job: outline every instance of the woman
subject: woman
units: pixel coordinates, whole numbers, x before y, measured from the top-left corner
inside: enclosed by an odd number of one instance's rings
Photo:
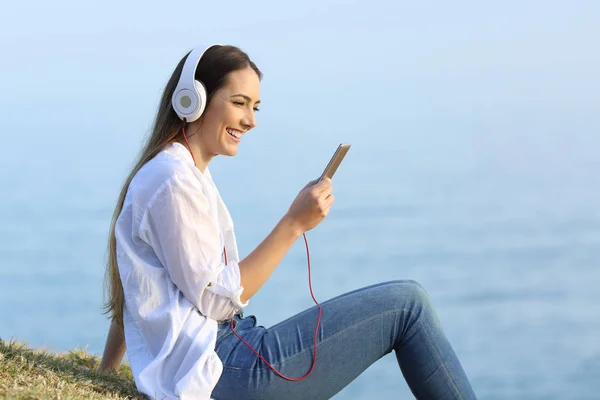
[[[341,295],[322,304],[322,317],[317,337],[314,330],[320,309],[313,307],[270,328],[259,327],[254,316],[243,317],[241,311],[269,277],[296,240],[326,217],[334,201],[330,179],[309,182],[299,193],[284,216],[261,244],[243,260],[239,260],[231,218],[210,175],[208,164],[215,155],[235,155],[244,135],[256,126],[261,72],[245,53],[236,47],[214,45],[201,54],[197,48],[181,60],[165,88],[151,135],[123,188],[112,220],[107,271],[110,298],[107,306],[112,322],[100,370],[114,369],[119,365],[126,348],[137,388],[153,398],[236,399],[329,399],[382,356],[394,351],[403,374],[414,395],[420,399],[474,399],[475,395],[422,287],[413,281],[393,281],[370,286]],[[200,107],[182,86],[206,95]],[[196,108],[189,119],[185,107]],[[315,349],[319,355],[313,366]]]

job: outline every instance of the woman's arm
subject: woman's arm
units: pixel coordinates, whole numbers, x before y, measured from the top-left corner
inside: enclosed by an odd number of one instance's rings
[[[239,262],[241,285],[244,289],[239,299],[244,303],[254,295],[266,281],[297,239],[305,232],[315,227],[326,217],[334,200],[331,187],[331,182],[330,178],[324,178],[320,183],[311,182],[301,190],[286,214],[262,243],[244,259]]]
[[[240,300],[244,303],[254,295],[266,281],[297,239],[303,232],[294,223],[286,214],[259,246],[245,258],[239,262],[240,275],[241,285],[244,289],[240,296]]]
[[[126,350],[123,328],[121,327],[113,320],[110,326],[106,342],[102,359],[98,369],[99,372],[118,371],[122,360]]]

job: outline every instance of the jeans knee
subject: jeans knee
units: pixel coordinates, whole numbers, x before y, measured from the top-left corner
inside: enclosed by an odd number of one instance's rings
[[[429,296],[426,290],[419,282],[412,280],[399,280],[389,282],[390,286],[392,287],[391,294],[397,301],[399,301],[403,308],[419,309],[422,308],[431,308],[431,304]]]

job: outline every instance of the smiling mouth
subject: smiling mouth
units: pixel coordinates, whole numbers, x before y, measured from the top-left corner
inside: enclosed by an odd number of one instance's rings
[[[234,138],[238,140],[242,137],[243,133],[243,132],[230,128],[226,128],[227,133]]]

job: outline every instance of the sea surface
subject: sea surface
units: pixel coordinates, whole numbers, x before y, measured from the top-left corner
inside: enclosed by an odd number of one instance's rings
[[[352,289],[387,280],[412,279],[421,282],[428,291],[450,339],[480,399],[600,399],[600,141],[597,130],[527,136],[484,134],[476,130],[442,135],[424,129],[394,137],[357,128],[338,135],[283,135],[271,126],[243,138],[238,157],[215,159],[210,168],[235,221],[241,256],[249,253],[268,233],[306,182],[319,174],[339,141],[348,141],[353,145],[333,181],[337,200],[327,219],[307,235],[311,251],[313,291],[320,302]],[[41,136],[30,146],[15,145],[3,150],[0,207],[0,335],[5,340],[12,338],[60,352],[79,347],[101,355],[109,321],[101,313],[106,235],[117,192],[141,142],[142,134],[124,136],[123,130],[89,130],[90,134],[58,144],[51,136]],[[304,242],[298,241],[260,292],[251,301],[244,314],[255,314],[260,325],[269,326],[313,304],[308,290]],[[412,398],[392,354],[378,361],[334,398],[338,399]]]

